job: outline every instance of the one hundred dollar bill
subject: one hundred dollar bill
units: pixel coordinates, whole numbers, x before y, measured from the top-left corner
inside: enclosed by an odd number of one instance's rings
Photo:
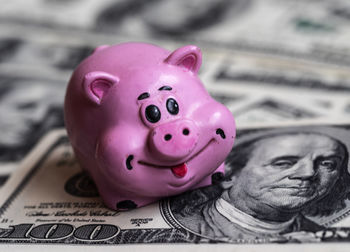
[[[304,243],[306,249],[319,248],[317,244],[323,243],[323,248],[344,248],[350,241],[350,211],[349,188],[350,174],[349,169],[350,123],[340,124],[306,124],[245,128],[238,131],[235,146],[226,161],[226,174],[222,177],[213,177],[213,185],[186,192],[134,210],[121,212],[112,210],[105,207],[94,184],[76,161],[64,130],[53,131],[30,153],[0,192],[0,243],[7,246],[11,244],[46,245],[72,245],[85,247],[110,245],[119,246],[166,244],[170,250],[174,248],[169,245],[179,245],[193,249],[243,249],[239,245],[256,244],[273,247],[275,243],[291,244]]]

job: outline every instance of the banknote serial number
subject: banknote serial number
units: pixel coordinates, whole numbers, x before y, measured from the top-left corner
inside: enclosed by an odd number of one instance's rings
[[[76,227],[70,224],[56,223],[52,223],[48,224],[44,224],[36,226],[33,224],[23,224],[8,226],[11,228],[9,233],[1,235],[0,239],[24,239],[47,240],[56,240],[65,239],[71,237],[83,241],[89,241],[94,242],[108,240],[118,235],[121,229],[117,226],[109,224],[89,224]]]

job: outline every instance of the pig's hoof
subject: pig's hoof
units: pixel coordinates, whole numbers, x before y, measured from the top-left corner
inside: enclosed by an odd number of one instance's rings
[[[125,201],[121,201],[116,204],[117,209],[122,210],[129,210],[137,208],[137,204],[130,200],[123,200]]]
[[[224,177],[224,174],[221,172],[217,172],[213,174],[212,174],[211,178],[212,180],[212,184],[216,184],[221,182]]]

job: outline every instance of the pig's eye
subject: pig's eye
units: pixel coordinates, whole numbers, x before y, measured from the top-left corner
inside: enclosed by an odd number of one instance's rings
[[[167,111],[168,109],[169,113],[174,115],[178,114],[179,110],[179,108],[178,104],[175,99],[171,98],[169,98],[166,103]]]
[[[149,122],[154,123],[158,122],[159,121],[161,117],[161,113],[158,107],[154,105],[149,105],[148,107],[147,105],[145,112],[146,118]]]

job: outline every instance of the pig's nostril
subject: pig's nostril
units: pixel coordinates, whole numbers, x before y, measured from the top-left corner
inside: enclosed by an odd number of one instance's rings
[[[172,135],[168,134],[167,133],[164,137],[165,140],[168,141],[172,138]]]
[[[183,135],[189,135],[190,131],[186,128],[184,129],[183,130]]]

